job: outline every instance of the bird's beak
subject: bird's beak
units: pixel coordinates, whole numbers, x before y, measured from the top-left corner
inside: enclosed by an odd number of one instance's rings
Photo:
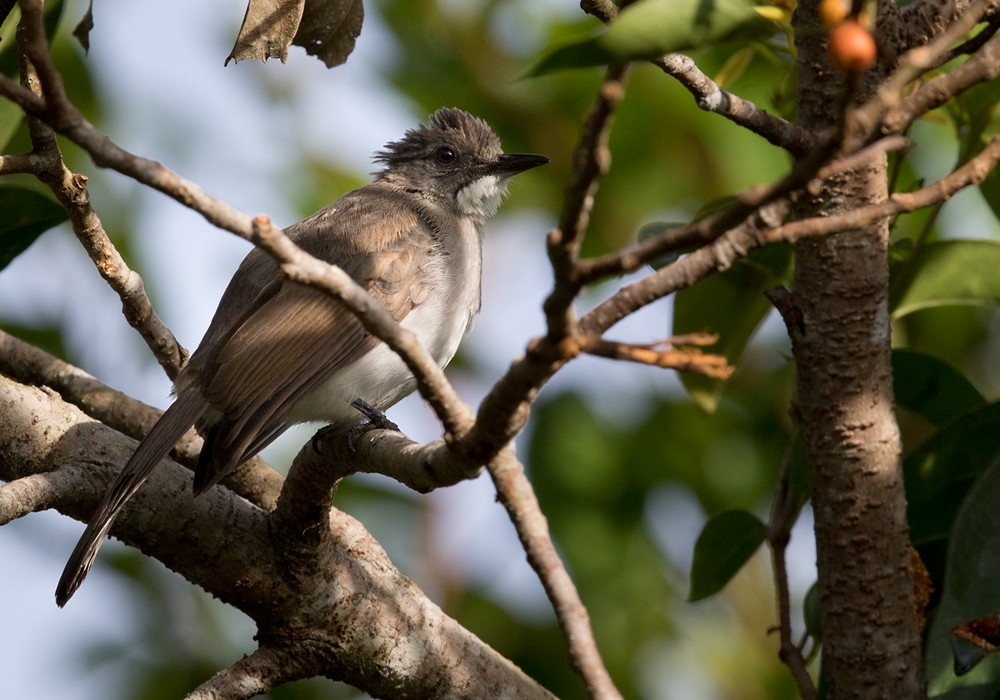
[[[490,172],[501,177],[509,177],[532,168],[546,164],[550,161],[547,157],[535,154],[502,154],[496,162],[490,165]]]

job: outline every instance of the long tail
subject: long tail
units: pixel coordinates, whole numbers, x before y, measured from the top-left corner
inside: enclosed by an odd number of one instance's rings
[[[68,560],[57,586],[55,597],[58,606],[63,607],[82,583],[94,561],[99,549],[115,518],[128,500],[144,483],[160,460],[165,456],[205,410],[206,402],[197,392],[189,391],[181,394],[165,412],[140,444],[105,495]]]

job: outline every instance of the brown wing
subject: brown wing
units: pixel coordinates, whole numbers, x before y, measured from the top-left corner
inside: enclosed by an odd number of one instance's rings
[[[196,482],[198,491],[208,487],[287,428],[285,418],[297,402],[339,370],[371,350],[379,341],[367,333],[353,315],[328,295],[293,282],[272,279],[252,296],[254,303],[241,313],[227,312],[233,326],[221,334],[213,323],[205,338],[215,344],[199,361],[203,367],[199,379],[204,397],[222,417],[210,432]],[[396,320],[401,320],[428,295],[424,272],[431,261],[432,238],[416,213],[370,185],[287,231],[307,252],[339,265],[366,289]],[[247,284],[235,278],[231,286]],[[361,207],[358,195],[366,194]]]

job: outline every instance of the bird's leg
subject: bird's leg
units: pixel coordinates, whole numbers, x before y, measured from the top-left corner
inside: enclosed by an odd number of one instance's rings
[[[364,416],[365,420],[350,427],[346,432],[348,445],[352,451],[356,450],[357,441],[361,436],[370,431],[380,429],[389,430],[400,432],[400,428],[380,410],[372,406],[358,397],[350,404]],[[337,428],[329,426],[316,434],[313,441],[314,449],[318,448],[317,440],[322,438],[321,432]]]
[[[385,415],[385,413],[369,404],[360,398],[356,398],[350,405],[364,415],[367,419],[367,423],[361,424],[365,432],[374,429],[382,429],[400,432],[399,427]]]
[[[364,434],[373,430],[381,429],[401,432],[397,424],[392,421],[381,411],[359,398],[354,400],[351,405],[363,415],[366,419],[346,429],[346,434],[349,446],[354,452],[358,439]],[[345,434],[344,425],[333,424],[322,427],[313,435],[311,442],[312,449],[318,454],[323,455],[322,445],[325,441]]]

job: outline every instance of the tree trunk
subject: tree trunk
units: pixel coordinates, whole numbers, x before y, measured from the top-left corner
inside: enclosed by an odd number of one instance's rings
[[[789,325],[797,371],[796,413],[803,432],[811,472],[823,645],[822,672],[828,698],[917,698],[925,694],[921,668],[920,637],[915,611],[898,427],[894,415],[888,299],[888,221],[830,237],[804,240],[796,245],[793,299],[797,319]],[[844,73],[829,64],[824,33],[818,22],[815,0],[800,1],[795,16],[798,57],[798,122],[816,133],[835,124],[848,80]],[[827,180],[819,194],[798,204],[800,217],[834,214],[885,199],[887,186],[885,158],[878,156],[858,169]],[[870,93],[874,69],[858,87],[859,99]]]

